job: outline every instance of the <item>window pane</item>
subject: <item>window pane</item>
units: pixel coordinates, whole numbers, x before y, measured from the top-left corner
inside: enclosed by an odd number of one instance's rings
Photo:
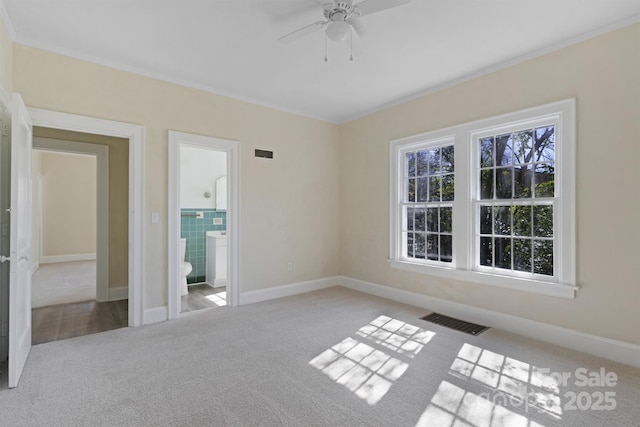
[[[428,153],[426,150],[422,150],[417,153],[417,174],[418,176],[422,176],[427,175],[428,167]]]
[[[488,138],[484,138],[480,140],[480,167],[489,167],[493,166],[493,144],[494,140],[492,136]]]
[[[530,163],[532,160],[532,146],[533,132],[530,130],[527,131],[517,132],[513,134],[513,141],[514,159],[515,163]]]
[[[507,269],[511,269],[511,238],[495,238],[495,267],[500,268]]]
[[[414,227],[414,209],[409,207],[408,207],[406,211],[406,228],[405,230],[409,231],[413,231]]]
[[[455,189],[454,186],[454,174],[442,175],[442,201],[450,201],[454,200]]]
[[[418,231],[425,231],[425,209],[421,208],[417,208],[419,209],[415,209],[415,230]]]
[[[480,237],[480,265],[492,267],[493,265],[493,254],[492,237]]]
[[[452,233],[452,207],[440,207],[440,233]]]
[[[422,178],[418,178],[417,181],[417,202],[423,202],[427,201],[428,197],[428,180],[427,176]]]
[[[534,235],[537,237],[553,237],[553,206],[542,205],[534,206],[534,213],[533,217],[534,225]]]
[[[414,234],[412,233],[408,233],[406,234],[407,244],[407,257],[414,257]]]
[[[439,174],[440,172],[440,148],[435,148],[430,150],[429,151],[429,174],[432,175]]]
[[[424,234],[420,233],[415,233],[414,244],[414,258],[420,259],[424,259],[425,257],[425,238]]]
[[[410,202],[415,202],[415,179],[408,179],[407,182],[407,201]]]
[[[494,206],[494,213],[495,216],[494,221],[494,233],[497,235],[511,235],[511,214],[509,206]]]
[[[534,240],[534,273],[552,276],[553,274],[553,241],[549,240]]]
[[[406,164],[407,176],[411,176],[409,177],[415,176],[416,169],[415,160],[415,153],[413,152],[409,152],[411,153],[406,153],[405,158]]]
[[[492,234],[493,225],[492,212],[492,206],[480,206],[480,234],[488,234],[488,235]]]
[[[427,211],[427,231],[432,232],[438,232],[438,208],[428,208]]]
[[[513,160],[512,141],[511,134],[505,135],[497,136],[495,140],[495,157],[497,166],[508,166],[512,164]]]
[[[531,188],[532,184],[532,176],[531,165],[516,165],[514,168],[514,198],[529,198],[532,196],[532,192]]]
[[[532,272],[532,240],[528,239],[514,239],[514,269],[519,271]]]
[[[493,199],[494,187],[494,169],[489,169],[487,170],[481,170],[480,175],[481,175],[480,180],[481,180],[480,185],[481,185],[480,190],[480,199]]]
[[[553,163],[540,163],[535,165],[535,197],[552,197],[555,195],[554,186],[555,168]]]
[[[428,234],[427,237],[427,258],[430,260],[439,260],[438,247],[438,234]]]
[[[450,146],[442,147],[441,152],[442,158],[441,165],[441,169],[443,173],[450,172],[454,172],[454,146],[452,145]]]
[[[439,176],[433,176],[428,178],[429,180],[429,201],[440,201],[441,199],[441,190],[440,186],[441,184],[441,180]]]
[[[513,180],[511,168],[496,168],[496,198],[501,199],[511,199],[513,195],[512,192],[512,184]]]
[[[513,212],[513,232],[515,236],[532,236],[532,225],[531,206],[515,206],[512,208]]]
[[[555,136],[554,127],[543,127],[535,130],[535,162],[555,162]]]
[[[444,235],[440,235],[440,261],[447,262],[452,262],[452,236]]]

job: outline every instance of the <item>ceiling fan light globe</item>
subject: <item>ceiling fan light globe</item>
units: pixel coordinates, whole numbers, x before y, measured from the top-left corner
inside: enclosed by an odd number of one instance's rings
[[[351,30],[351,26],[347,22],[343,21],[337,21],[335,22],[331,22],[327,28],[326,31],[327,36],[330,40],[338,42],[341,41],[346,40]]]

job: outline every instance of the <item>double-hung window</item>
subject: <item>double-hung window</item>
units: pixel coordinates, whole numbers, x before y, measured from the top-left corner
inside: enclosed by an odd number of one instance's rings
[[[439,263],[452,263],[452,210],[455,193],[454,154],[453,141],[437,141],[434,143],[420,144],[405,150],[402,157],[403,169],[401,213],[402,243],[402,258]]]
[[[575,173],[575,100],[568,100],[393,141],[391,147],[390,262],[397,268],[484,284],[564,297],[573,297],[575,293],[575,205],[574,199]]]

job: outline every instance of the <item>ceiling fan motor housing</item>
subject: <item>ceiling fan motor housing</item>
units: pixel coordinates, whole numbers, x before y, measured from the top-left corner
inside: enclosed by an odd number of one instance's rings
[[[327,20],[335,22],[340,21],[346,20],[349,16],[355,12],[355,9],[351,2],[352,1],[341,1],[334,4],[329,4],[325,5],[324,15]]]

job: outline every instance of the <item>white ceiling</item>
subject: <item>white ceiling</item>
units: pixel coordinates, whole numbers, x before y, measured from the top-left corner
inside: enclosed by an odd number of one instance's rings
[[[328,62],[324,62],[324,32],[320,30],[290,43],[276,41],[279,37],[307,24],[324,19],[320,0],[3,0],[16,42],[261,104],[336,123],[341,123],[482,73],[590,36],[640,20],[640,0],[414,0],[406,5],[362,17],[366,32],[361,53],[351,62],[346,44],[328,43]]]

